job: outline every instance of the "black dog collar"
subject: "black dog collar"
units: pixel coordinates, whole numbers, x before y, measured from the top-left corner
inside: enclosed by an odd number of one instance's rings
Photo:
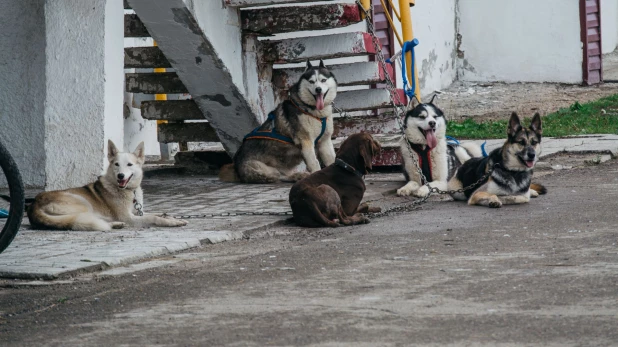
[[[352,173],[353,173],[360,178],[363,178],[364,174],[356,169],[352,166],[348,164],[344,161],[338,158],[336,158],[335,163],[335,165],[339,166]]]

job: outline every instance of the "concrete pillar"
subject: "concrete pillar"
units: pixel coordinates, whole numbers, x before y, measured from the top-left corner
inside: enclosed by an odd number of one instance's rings
[[[83,185],[95,179],[104,169],[107,139],[112,138],[119,147],[123,147],[123,5],[122,0],[23,0],[19,1],[4,1],[0,13],[0,111],[0,137],[17,161],[26,186],[50,189],[58,189]]]
[[[111,138],[119,148],[123,148],[123,114],[122,110],[123,90],[123,5],[121,0],[48,0],[45,5],[46,31],[46,86],[47,94],[45,112],[45,138],[46,160],[45,167],[46,189],[57,189],[82,185],[95,179],[104,169],[107,139]]]

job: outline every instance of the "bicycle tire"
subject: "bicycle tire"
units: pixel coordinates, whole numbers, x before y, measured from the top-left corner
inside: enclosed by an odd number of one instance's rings
[[[12,157],[1,141],[0,143],[0,166],[6,178],[8,184],[10,195],[10,202],[9,215],[5,224],[0,233],[0,254],[10,245],[20,228],[23,217],[25,205],[24,189],[21,176],[17,166]]]

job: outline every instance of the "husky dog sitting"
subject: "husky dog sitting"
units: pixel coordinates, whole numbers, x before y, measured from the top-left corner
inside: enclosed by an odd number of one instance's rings
[[[335,161],[335,153],[331,137],[333,131],[332,104],[337,94],[337,82],[335,77],[320,60],[319,66],[314,66],[308,61],[305,71],[297,83],[289,89],[289,99],[282,102],[269,114],[268,118],[262,125],[246,136],[241,146],[234,156],[233,164],[222,167],[219,177],[224,181],[240,181],[246,183],[270,183],[280,181],[297,181],[307,176],[308,172],[294,173],[294,169],[304,161],[309,172],[313,173],[321,169],[315,150],[326,167]]]
[[[429,103],[420,104],[407,112],[404,119],[405,135],[400,146],[403,159],[403,167],[404,175],[408,183],[397,191],[398,196],[405,196],[412,195],[418,197],[426,197],[430,190],[423,181],[413,160],[418,164],[430,187],[436,187],[442,190],[446,190],[448,180],[462,163],[473,157],[482,156],[481,148],[473,143],[464,143],[460,145],[447,144],[445,135],[447,122],[442,111],[433,102],[435,95]],[[412,151],[410,153],[406,140],[409,144]]]
[[[507,132],[508,138],[502,147],[494,150],[486,158],[473,158],[464,163],[457,171],[448,184],[448,188],[453,190],[472,185],[493,169],[490,175],[481,182],[479,186],[462,193],[453,194],[453,198],[457,200],[468,200],[468,205],[481,205],[499,209],[502,205],[527,203],[531,197],[536,197],[540,194],[544,194],[548,191],[543,185],[531,183],[534,167],[541,152],[542,125],[540,115],[536,112],[528,129],[523,127],[517,114],[513,113],[509,121]]]
[[[174,227],[187,225],[186,221],[159,217],[154,215],[135,215],[138,211],[134,209],[143,205],[143,195],[140,187],[143,175],[142,166],[145,160],[144,144],[142,141],[133,153],[120,153],[111,139],[108,143],[108,155],[109,165],[105,175],[99,177],[98,180],[83,187],[57,191],[44,192],[37,195],[32,204],[28,207],[27,214],[33,228],[40,229],[97,231],[107,231],[113,228],[121,228],[127,225],[139,227],[159,226],[164,227]]]

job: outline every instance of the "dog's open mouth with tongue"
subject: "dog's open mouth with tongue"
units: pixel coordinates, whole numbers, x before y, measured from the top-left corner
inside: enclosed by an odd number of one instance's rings
[[[319,93],[315,95],[314,95],[316,102],[316,109],[319,110],[323,110],[325,106],[324,103],[324,98],[326,94],[328,91],[325,93]]]
[[[419,128],[421,127],[418,128],[425,137],[428,146],[431,150],[437,146],[438,142],[435,132],[436,130],[435,128],[431,128],[426,130]]]
[[[132,175],[127,178],[117,180],[119,188],[123,189],[126,188],[129,182],[133,176],[134,175]]]

